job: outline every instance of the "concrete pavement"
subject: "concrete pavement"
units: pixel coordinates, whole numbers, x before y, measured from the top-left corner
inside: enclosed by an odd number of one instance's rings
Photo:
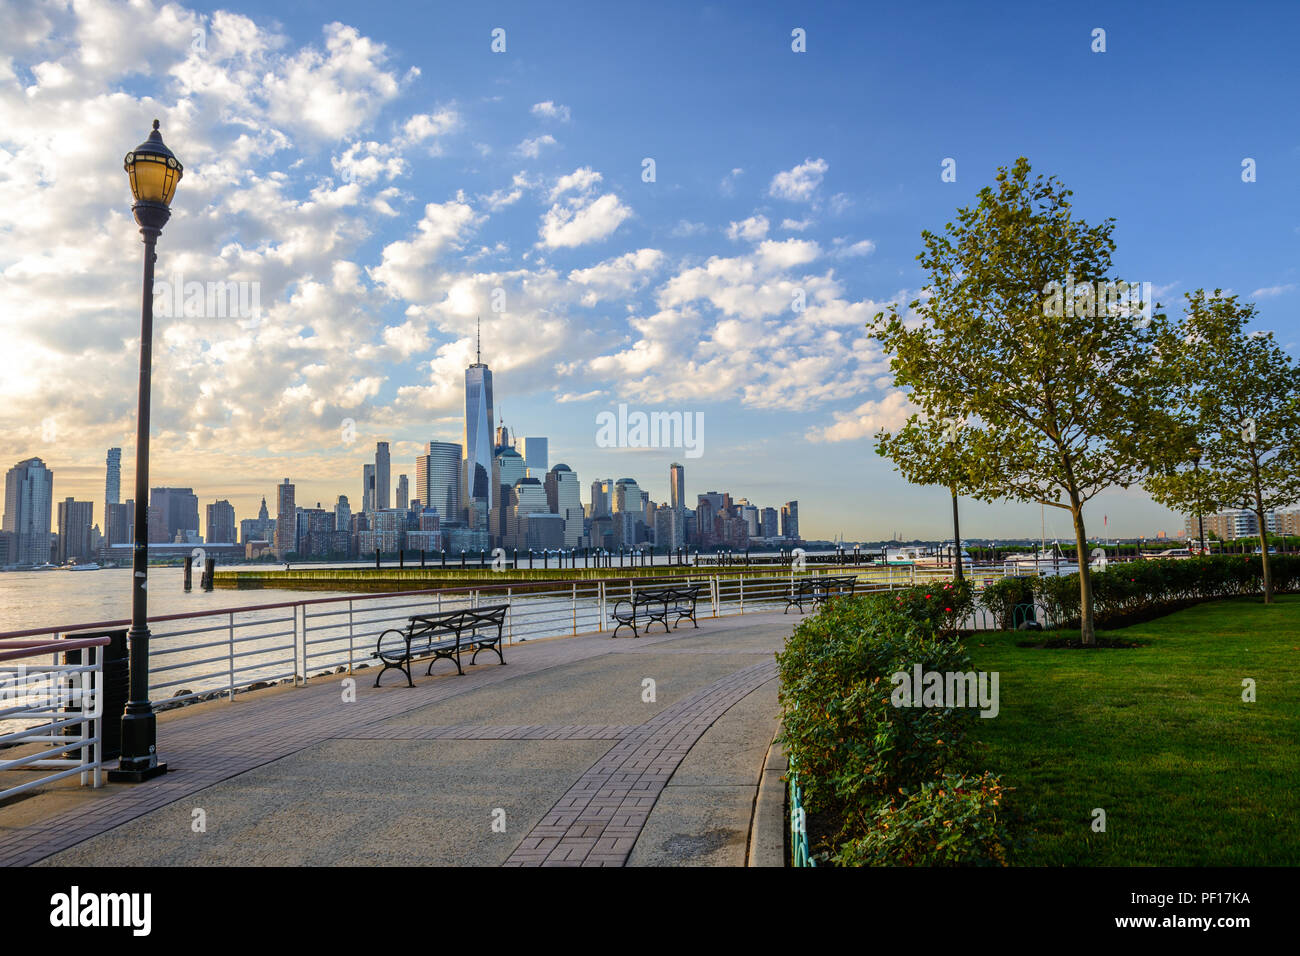
[[[383,688],[372,688],[374,669],[356,672],[356,701],[345,701],[344,677],[316,678],[306,688],[283,688],[167,712],[159,720],[159,749],[172,771],[147,785],[110,785],[100,791],[66,787],[0,808],[0,863],[71,865],[744,865],[757,789],[777,715],[774,652],[780,648],[797,618],[768,612],[701,620],[700,626],[634,639],[592,635],[517,644],[506,648],[506,667],[487,654],[461,678],[444,661],[409,689],[390,671]]]

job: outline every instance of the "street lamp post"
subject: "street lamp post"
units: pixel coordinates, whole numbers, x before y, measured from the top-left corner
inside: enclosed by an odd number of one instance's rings
[[[147,608],[149,449],[153,285],[157,238],[170,216],[170,204],[184,167],[163,143],[157,119],[147,140],[123,158],[134,200],[132,210],[143,239],[144,255],[136,455],[135,521],[133,548],[132,621],[128,634],[129,652],[129,699],[122,717],[121,754],[118,770],[109,770],[110,782],[142,782],[167,772],[166,764],[158,761],[156,742],[156,717],[149,695],[149,629],[147,623]]]
[[[1202,557],[1206,552],[1206,543],[1203,522],[1203,514],[1200,497],[1199,462],[1202,456],[1202,449],[1198,446],[1193,446],[1190,450],[1195,474],[1197,507],[1198,528]]]

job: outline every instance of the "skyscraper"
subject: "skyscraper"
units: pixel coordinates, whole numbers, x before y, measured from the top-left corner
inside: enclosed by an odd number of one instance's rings
[[[424,507],[437,509],[441,523],[458,520],[461,504],[460,480],[462,472],[462,448],[459,444],[433,441],[428,443],[426,454],[417,458],[415,497],[420,499]]]
[[[364,514],[375,510],[375,502],[376,480],[374,464],[364,464],[363,469],[363,481],[362,510]]]
[[[465,396],[464,455],[461,509],[472,529],[476,530],[490,512],[497,491],[492,486],[493,450],[493,437],[492,433],[493,411],[492,376],[489,367],[481,361],[481,350],[476,344],[476,361],[465,371]]]
[[[346,495],[340,495],[335,506],[335,531],[349,531],[351,516],[351,511],[348,499]]]
[[[583,531],[583,512],[580,499],[580,490],[577,475],[566,464],[559,463],[545,475],[545,488],[549,510],[565,519],[564,547],[578,547]]]
[[[388,442],[377,442],[375,460],[375,500],[374,509],[379,510],[386,510],[391,507],[390,452]],[[399,500],[398,505],[402,508],[406,508],[406,503]]]
[[[528,475],[543,480],[548,470],[548,439],[544,437],[524,437],[524,458]]]
[[[784,538],[799,539],[798,501],[791,501],[783,505],[781,509],[781,533]]]
[[[286,477],[282,484],[277,487],[277,517],[275,533],[274,549],[280,558],[296,549],[296,516],[297,512],[295,500],[296,487]]]
[[[91,533],[93,526],[93,502],[81,502],[69,497],[58,504],[58,518],[59,536],[57,560],[61,565],[71,559],[81,563],[90,562],[92,555]]]
[[[120,504],[121,452],[121,447],[114,447],[107,450],[106,464],[105,505]]]
[[[20,462],[7,472],[6,479],[3,530],[11,534],[9,562],[21,565],[40,565],[50,561],[50,535],[53,500],[52,493],[52,473],[40,458],[32,458]]]
[[[409,484],[407,475],[403,474],[398,477],[396,499],[394,506],[399,510],[405,510],[409,509],[410,503]]]
[[[223,499],[206,506],[205,542],[209,544],[232,544],[236,542],[236,525],[234,508],[229,501]]]
[[[150,499],[150,507],[158,510],[160,526],[163,530],[162,540],[166,542],[185,541],[197,538],[199,531],[198,499],[192,488],[152,488]]]
[[[611,497],[613,486],[612,479],[594,480],[591,485],[591,518],[595,519],[612,514],[612,506]]]
[[[674,510],[679,510],[685,508],[684,467],[679,463],[674,462],[670,466],[670,507]]]

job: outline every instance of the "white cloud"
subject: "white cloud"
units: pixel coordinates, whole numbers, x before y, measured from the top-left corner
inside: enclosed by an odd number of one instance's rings
[[[728,196],[734,195],[736,183],[739,177],[744,174],[744,168],[735,167],[721,180],[720,189],[723,195]]]
[[[1248,298],[1252,299],[1276,297],[1293,291],[1297,288],[1295,284],[1283,284],[1257,289],[1250,293]]]
[[[444,251],[458,246],[463,237],[478,221],[469,205],[459,199],[440,204],[432,203],[426,205],[424,215],[418,226],[418,234],[411,239],[395,241],[384,247],[380,265],[369,271],[373,280],[386,288],[390,295],[412,301],[428,299],[437,288],[437,277],[432,268]]]
[[[831,254],[838,258],[846,258],[866,256],[873,252],[877,246],[870,240],[862,240],[855,243],[849,243],[847,239],[837,238],[834,242],[835,249]]]
[[[706,224],[693,222],[686,219],[681,219],[673,228],[670,233],[673,237],[682,238],[686,238],[704,234],[709,232],[709,228]]]
[[[812,429],[809,435],[810,440],[818,442],[835,442],[856,440],[872,437],[881,430],[893,431],[901,427],[918,409],[907,400],[906,393],[900,390],[890,391],[882,399],[865,401],[850,412],[834,412],[834,424]]]
[[[568,122],[572,116],[569,107],[556,104],[552,101],[548,100],[532,105],[530,112],[534,115],[550,119],[555,119],[561,122]]]
[[[573,190],[584,196],[590,193],[597,183],[602,180],[601,173],[593,171],[590,167],[580,167],[572,173],[560,177],[549,195],[549,201],[553,202],[566,192]]]
[[[763,215],[756,215],[739,222],[732,221],[726,232],[728,238],[734,240],[743,239],[747,241],[756,242],[765,238],[769,230],[769,221]]]
[[[610,192],[590,202],[583,200],[570,200],[567,205],[554,204],[545,215],[539,233],[542,244],[549,248],[573,247],[604,239],[616,230],[623,221],[632,215],[632,211]]]
[[[527,158],[538,158],[543,147],[557,144],[555,138],[549,134],[543,134],[542,136],[524,139],[516,148],[516,153]]]
[[[769,187],[769,194],[774,197],[791,201],[807,202],[812,199],[829,167],[827,162],[820,158],[814,160],[810,158],[791,169],[777,173],[773,178]]]
[[[785,218],[782,222],[780,228],[789,231],[805,231],[815,224],[811,218],[800,220]]]

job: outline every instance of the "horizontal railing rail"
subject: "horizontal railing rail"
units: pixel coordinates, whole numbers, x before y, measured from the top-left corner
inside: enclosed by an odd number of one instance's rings
[[[854,573],[860,593],[951,579],[951,569],[906,565],[816,563],[798,569],[793,565],[740,568],[675,568],[662,574],[493,582],[489,578],[442,587],[296,599],[150,617],[150,694],[162,707],[199,699],[232,698],[243,690],[276,684],[299,684],[329,674],[349,674],[372,665],[376,641],[385,630],[403,628],[411,615],[489,604],[509,604],[505,628],[506,643],[611,631],[615,603],[648,588],[697,584],[702,587],[696,613],[701,618],[783,609],[796,578]],[[119,620],[20,630],[0,634],[0,641],[45,641],[126,625],[130,622]],[[981,568],[970,574],[977,584],[1004,576],[998,568]]]
[[[0,639],[0,771],[21,771],[20,782],[10,786],[0,785],[0,801],[78,774],[82,785],[102,786],[103,649],[111,640],[106,635],[86,638],[33,640],[18,638]],[[82,652],[74,662],[67,657],[71,651]]]

